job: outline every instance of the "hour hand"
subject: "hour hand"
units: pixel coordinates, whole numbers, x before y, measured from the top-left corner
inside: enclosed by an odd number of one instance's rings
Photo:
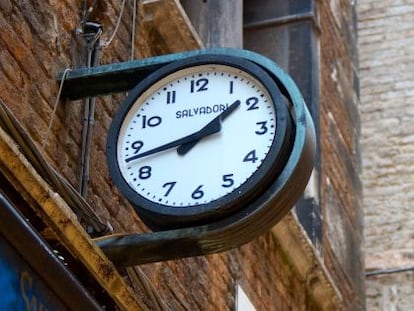
[[[229,106],[229,107],[216,117],[198,132],[200,133],[199,138],[198,138],[192,141],[183,144],[177,148],[177,153],[180,155],[184,155],[189,151],[204,137],[210,135],[209,130],[210,132],[213,128],[215,130],[213,133],[219,132],[221,129],[221,122],[231,114],[240,104],[240,100],[238,100]]]

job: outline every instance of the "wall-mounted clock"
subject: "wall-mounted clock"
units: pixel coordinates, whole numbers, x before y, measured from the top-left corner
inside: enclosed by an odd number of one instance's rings
[[[125,197],[129,200],[145,223],[154,230],[159,230],[207,224],[235,213],[264,193],[284,166],[291,150],[292,134],[291,116],[278,87],[263,68],[245,59],[226,55],[209,55],[205,54],[173,62],[155,71],[138,84],[129,94],[114,117],[108,136],[107,149],[108,166],[114,182]]]

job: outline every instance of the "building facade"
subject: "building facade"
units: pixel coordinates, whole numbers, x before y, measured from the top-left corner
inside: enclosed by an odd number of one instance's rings
[[[358,3],[359,52],[360,56],[362,134],[361,144],[363,159],[364,206],[365,222],[365,251],[367,275],[367,310],[409,310],[414,307],[413,292],[413,212],[411,204],[413,196],[413,184],[414,180],[412,158],[413,143],[412,83],[414,76],[412,18],[414,7],[413,1],[387,1],[381,2],[362,0]]]
[[[0,0],[0,96],[2,105],[0,157],[1,188],[10,206],[28,220],[33,231],[62,263],[66,272],[86,295],[91,305],[112,310],[235,310],[241,288],[255,310],[365,310],[363,258],[361,254],[362,228],[362,199],[360,173],[358,72],[356,53],[355,3],[348,1],[318,1],[314,0],[280,1],[180,1],[175,0],[107,1],[22,1]],[[233,46],[256,51],[274,60],[293,77],[302,93],[314,120],[318,144],[314,173],[302,199],[272,230],[243,246],[217,254],[144,264],[126,268],[114,265],[95,243],[109,234],[145,233],[149,231],[114,185],[109,175],[105,155],[107,133],[112,119],[125,96],[125,92],[73,101],[65,97],[65,76],[72,70],[203,48],[212,46]],[[59,280],[49,280],[45,286],[54,289],[61,302],[67,309],[79,310],[65,294],[55,289],[65,287]],[[22,308],[34,309],[41,300],[23,293]],[[1,238],[7,241],[7,247],[17,247],[11,237],[14,233],[2,226]],[[42,273],[29,256],[20,253],[20,257],[41,277]],[[25,281],[23,271],[17,270],[17,280]]]

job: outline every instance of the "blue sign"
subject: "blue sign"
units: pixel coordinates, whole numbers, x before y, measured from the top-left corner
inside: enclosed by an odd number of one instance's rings
[[[68,310],[45,283],[40,275],[38,275],[7,241],[0,236],[0,282],[1,304],[1,309],[9,311],[15,310],[18,311],[27,310],[39,311]]]

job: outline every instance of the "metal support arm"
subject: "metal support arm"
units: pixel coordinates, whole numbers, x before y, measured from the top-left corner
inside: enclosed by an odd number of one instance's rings
[[[246,59],[264,68],[272,77],[278,85],[283,94],[291,104],[291,111],[294,122],[295,134],[292,151],[286,164],[281,173],[271,185],[268,190],[255,201],[229,217],[207,225],[189,228],[157,232],[108,236],[95,239],[96,243],[115,264],[125,266],[140,264],[157,261],[209,254],[231,249],[248,242],[267,231],[285,216],[297,201],[305,188],[313,168],[316,147],[314,126],[308,110],[297,87],[291,78],[272,61],[256,53],[238,49],[208,49],[168,55],[141,60],[71,71],[66,79],[63,94],[72,99],[79,98],[83,96],[92,96],[128,90],[153,71],[170,62],[189,57],[206,54],[229,55]]]

